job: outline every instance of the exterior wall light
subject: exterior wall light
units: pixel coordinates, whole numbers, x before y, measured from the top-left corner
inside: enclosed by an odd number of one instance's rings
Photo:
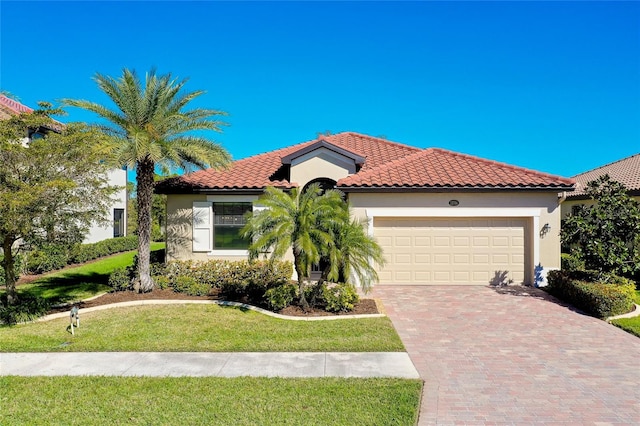
[[[450,200],[448,204],[451,206],[457,206],[459,205],[459,201],[454,199],[455,200]]]
[[[541,230],[540,231],[540,236],[543,237],[550,232],[551,227],[550,227],[549,223],[545,223]]]

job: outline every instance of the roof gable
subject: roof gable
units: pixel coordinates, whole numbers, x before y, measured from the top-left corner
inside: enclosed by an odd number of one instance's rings
[[[323,148],[347,158],[353,160],[355,164],[362,165],[365,161],[365,157],[347,149],[342,148],[334,144],[332,144],[323,139],[321,139],[316,142],[307,145],[300,149],[282,157],[282,163],[290,165],[295,159],[302,157],[314,151],[320,150]]]
[[[587,198],[586,191],[587,183],[597,179],[607,173],[611,179],[621,183],[632,193],[636,193],[640,194],[640,153],[639,153],[614,162],[601,166],[589,171],[573,176],[577,183],[575,191],[566,198],[573,199]]]

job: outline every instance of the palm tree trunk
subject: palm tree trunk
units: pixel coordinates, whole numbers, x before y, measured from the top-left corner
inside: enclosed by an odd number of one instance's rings
[[[137,174],[138,233],[138,259],[139,287],[136,289],[141,293],[148,292],[154,289],[154,284],[150,276],[150,254],[151,232],[151,209],[153,190],[155,163],[151,160],[147,158],[138,162],[136,170]]]
[[[16,287],[15,260],[12,251],[14,240],[6,235],[3,241],[3,256],[2,265],[4,272],[7,300],[7,304],[10,305],[16,304],[18,300],[17,296]]]
[[[299,302],[303,310],[303,311],[307,312],[309,309],[309,305],[307,301],[305,296],[305,292],[304,279],[306,278],[303,272],[303,267],[301,266],[299,258],[302,254],[296,252],[294,248],[294,264],[298,280],[299,290]]]

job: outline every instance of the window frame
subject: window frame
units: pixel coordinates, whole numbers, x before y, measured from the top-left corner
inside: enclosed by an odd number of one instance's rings
[[[236,229],[239,231],[246,223],[246,213],[253,211],[253,206],[251,202],[241,201],[212,201],[213,220],[212,227],[212,252],[217,253],[221,251],[247,251],[251,241],[245,240],[247,246],[239,247],[218,247],[216,238],[218,233],[216,229]],[[234,207],[239,209],[242,213],[230,211],[223,211],[227,208],[233,211]]]

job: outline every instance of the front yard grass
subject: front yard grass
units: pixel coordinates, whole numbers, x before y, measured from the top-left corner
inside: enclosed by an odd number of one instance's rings
[[[50,321],[24,324],[8,327],[0,327],[0,352],[116,351],[160,351],[173,352],[186,351],[231,352],[246,351],[257,352],[280,351],[353,351],[357,352],[404,351],[401,341],[388,317],[357,319],[345,319],[326,321],[296,321],[277,319],[253,311],[215,305],[185,305],[157,305],[116,308],[81,314],[81,325],[73,337],[67,329],[69,322],[67,317]]]
[[[21,285],[17,287],[18,295],[22,294],[40,297],[47,299],[52,303],[72,302],[88,298],[112,290],[107,284],[109,276],[115,269],[128,266],[132,264],[136,251],[131,251],[110,256],[75,267],[69,267],[59,271],[46,274],[31,283]],[[156,243],[151,244],[151,250],[156,250],[164,248],[165,243]],[[4,286],[0,290],[0,294],[4,293]]]
[[[611,321],[611,323],[633,335],[640,337],[640,316],[636,316],[638,317],[626,318]],[[640,305],[640,290],[635,290],[635,303]]]
[[[167,424],[258,425],[416,425],[422,385],[420,380],[388,379],[354,379],[328,378],[306,379],[256,378],[153,378],[97,377],[68,377],[0,377],[0,407],[0,424],[23,424],[42,425],[65,424],[71,425],[104,424]]]

